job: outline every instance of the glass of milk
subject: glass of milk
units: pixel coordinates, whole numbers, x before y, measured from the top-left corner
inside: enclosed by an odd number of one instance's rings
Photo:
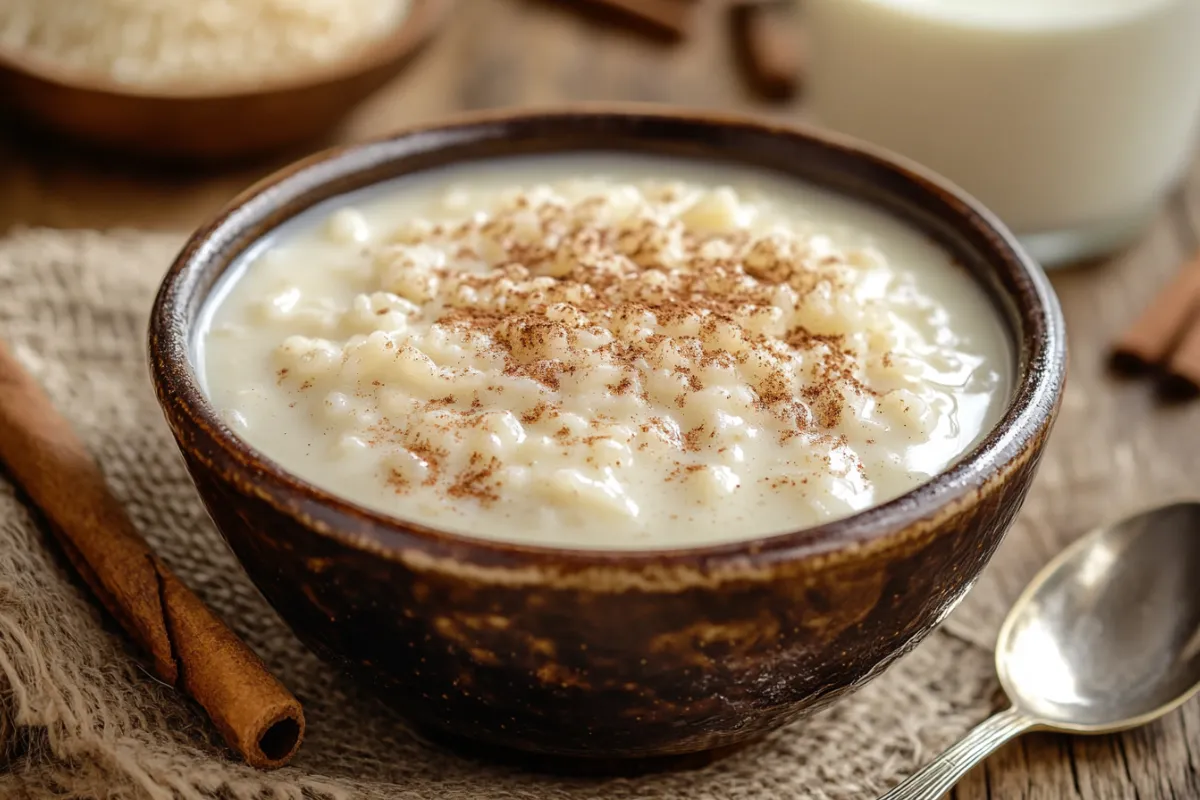
[[[1100,255],[1125,245],[1142,231],[1165,196],[1187,168],[1200,140],[1200,0],[805,0],[814,50],[809,83],[814,113],[824,125],[900,153],[944,175],[990,207],[1020,236],[1031,253],[1049,266]]]

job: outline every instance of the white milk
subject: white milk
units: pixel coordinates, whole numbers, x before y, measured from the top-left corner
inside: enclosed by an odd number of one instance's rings
[[[814,45],[811,85],[813,109],[825,125],[908,156],[944,175],[990,206],[1043,259],[1053,261],[1101,252],[1135,235],[1186,166],[1193,151],[1200,100],[1200,0],[810,0],[807,5]]]

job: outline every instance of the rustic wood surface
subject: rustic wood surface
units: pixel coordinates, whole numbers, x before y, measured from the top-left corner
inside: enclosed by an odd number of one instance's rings
[[[1054,281],[1066,310],[1072,351],[1070,384],[1060,421],[1038,483],[1019,521],[985,580],[998,582],[999,596],[1011,598],[1040,565],[1070,540],[1097,524],[1135,508],[1195,493],[1195,477],[1200,474],[1200,406],[1160,407],[1146,383],[1115,381],[1103,368],[1104,347],[1200,240],[1200,165],[1168,201],[1159,220],[1133,248],[1104,262],[1055,274]],[[702,4],[691,39],[675,47],[587,21],[545,0],[463,0],[442,37],[397,81],[362,107],[336,136],[348,141],[466,109],[511,106],[543,106],[571,100],[631,100],[739,110],[786,119],[803,119],[802,100],[784,106],[768,106],[749,97],[732,65],[732,48],[717,0]],[[39,135],[6,130],[0,132],[0,233],[16,225],[190,229],[247,183],[279,165],[258,163],[220,171],[140,166],[46,141]],[[1119,736],[1090,738],[1031,735],[1009,746],[967,777],[951,795],[958,800],[1200,799],[1200,701],[1194,701],[1157,724]],[[966,629],[985,632],[984,645],[1005,608],[974,608],[968,600]]]

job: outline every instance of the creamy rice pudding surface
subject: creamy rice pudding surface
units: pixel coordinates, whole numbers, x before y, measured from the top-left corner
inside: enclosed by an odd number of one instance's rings
[[[992,425],[1007,399],[1011,359],[998,321],[979,290],[936,246],[881,213],[768,174],[659,160],[580,156],[518,160],[438,172],[314,210],[253,253],[218,298],[199,349],[208,390],[235,433],[290,471],[346,498],[408,520],[482,537],[580,547],[660,547],[745,539],[818,524],[891,499],[946,468]]]

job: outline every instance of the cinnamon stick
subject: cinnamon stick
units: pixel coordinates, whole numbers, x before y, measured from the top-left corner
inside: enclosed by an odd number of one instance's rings
[[[1185,333],[1169,359],[1162,385],[1164,392],[1168,395],[1181,398],[1193,397],[1200,394],[1200,318],[1193,319],[1191,326]]]
[[[1175,277],[1161,290],[1137,319],[1122,335],[1112,348],[1111,363],[1116,369],[1127,372],[1140,372],[1166,363],[1183,338],[1191,321],[1200,313],[1200,252],[1192,260],[1183,266]]]
[[[566,0],[565,4],[579,10],[623,23],[640,29],[647,33],[672,40],[684,39],[690,32],[695,0]]]
[[[156,676],[188,694],[204,708],[230,746],[254,767],[279,768],[293,757],[303,737],[304,719],[301,705],[248,648],[152,551],[106,484],[98,466],[36,381],[24,370],[5,344],[0,340],[0,461],[48,520],[52,532],[85,582],[138,646],[148,655]]]
[[[768,100],[785,100],[795,95],[800,83],[805,59],[804,44],[790,0],[733,0],[729,10],[731,30],[736,57],[751,88]]]

